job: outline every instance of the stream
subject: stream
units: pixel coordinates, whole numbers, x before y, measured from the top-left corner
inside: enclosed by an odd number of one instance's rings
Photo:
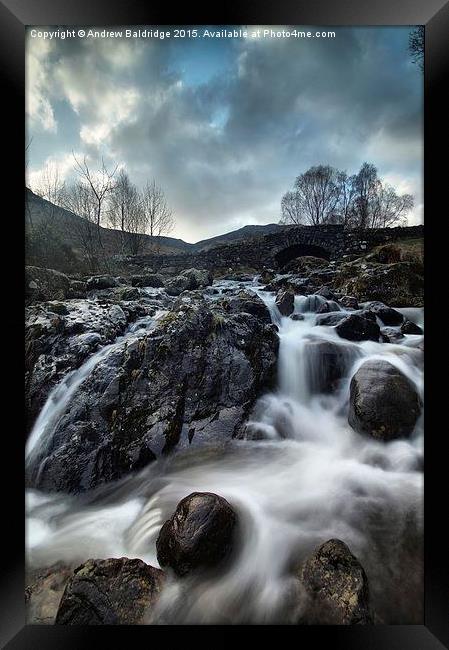
[[[26,490],[27,559],[30,566],[48,566],[59,560],[78,564],[89,558],[137,557],[157,568],[155,543],[162,523],[169,518],[182,498],[194,491],[214,492],[226,498],[237,511],[239,523],[238,543],[226,568],[215,574],[190,576],[180,581],[170,577],[148,623],[290,623],[296,620],[301,608],[301,594],[293,570],[317,545],[333,537],[343,540],[360,560],[368,576],[372,600],[381,623],[422,623],[423,447],[422,415],[410,438],[384,443],[353,432],[347,421],[350,379],[365,360],[383,358],[399,368],[423,394],[421,335],[407,335],[397,343],[350,342],[340,338],[332,327],[315,326],[314,303],[306,296],[295,296],[295,312],[301,320],[281,316],[275,304],[275,296],[255,281],[244,285],[265,301],[280,337],[276,390],[260,398],[246,427],[252,439],[231,442],[225,449],[196,448],[157,460],[136,474],[83,495],[48,494],[34,490]],[[78,388],[104,356],[112,353],[124,338],[144,336],[155,324],[160,314],[137,323],[124,336],[94,354],[78,369],[71,372],[51,393],[36,422],[27,443],[26,461],[30,463],[43,456],[54,428],[72,400],[76,399]],[[336,390],[328,394],[320,390],[329,370],[318,352],[317,340],[340,345],[345,372]],[[423,309],[399,309],[408,318],[423,327]],[[223,280],[212,285],[221,291],[237,287],[240,283]]]

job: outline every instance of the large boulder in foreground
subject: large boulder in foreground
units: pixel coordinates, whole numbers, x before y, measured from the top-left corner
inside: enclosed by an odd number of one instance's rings
[[[181,500],[171,518],[165,522],[160,531],[156,545],[158,562],[163,567],[169,566],[178,576],[182,576],[196,569],[216,566],[231,552],[235,527],[237,519],[235,512],[227,501],[221,496],[211,493],[195,492]]]
[[[399,370],[392,364],[383,360],[369,360],[362,365],[352,378],[350,386],[350,399],[348,420],[352,428],[360,433],[367,434],[377,439],[387,441],[398,438],[409,436],[412,432],[422,409],[421,399],[413,383]]]
[[[353,341],[362,341],[366,340],[379,341],[380,333],[380,329],[376,322],[359,314],[350,314],[350,315],[341,320],[336,326],[336,330],[339,336],[345,339]]]
[[[371,624],[373,621],[370,609],[368,580],[364,570],[357,558],[353,555],[345,543],[337,539],[331,539],[317,548],[304,564],[299,576],[308,597],[306,609],[301,618],[301,623],[312,625],[342,625]]]
[[[55,623],[61,625],[132,625],[143,623],[146,613],[158,600],[164,582],[165,572],[148,565],[138,559],[119,558],[121,559],[89,560],[77,568],[67,584],[59,606]]]
[[[62,300],[66,298],[70,288],[70,279],[65,274],[55,270],[31,266],[25,267],[25,294],[27,303],[54,300]]]
[[[264,390],[271,388],[274,382],[279,339],[264,303],[254,295],[250,303],[264,314],[264,320],[248,312],[232,312],[229,299],[214,300],[205,298],[202,294],[187,293],[177,301],[172,310],[163,317],[151,331],[131,341],[126,340],[116,345],[100,361],[81,385],[49,438],[44,457],[36,459],[28,474],[28,484],[50,491],[81,492],[139,470],[156,458],[175,451],[197,446],[222,447],[241,431],[256,400]]]

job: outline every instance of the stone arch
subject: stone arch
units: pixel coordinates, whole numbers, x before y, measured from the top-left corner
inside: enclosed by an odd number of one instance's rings
[[[324,247],[312,244],[301,244],[294,244],[282,249],[275,254],[274,258],[278,267],[281,269],[291,261],[299,257],[310,256],[321,258],[330,261],[330,254]]]

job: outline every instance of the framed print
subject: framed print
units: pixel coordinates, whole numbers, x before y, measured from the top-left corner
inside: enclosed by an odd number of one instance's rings
[[[199,14],[193,6],[177,14],[158,4],[24,2],[3,0],[0,6],[8,165],[5,193],[13,198],[4,218],[4,241],[18,273],[5,272],[11,290],[5,303],[7,412],[14,417],[5,429],[5,559],[1,585],[2,648],[78,648],[90,644],[148,642],[229,643],[244,625],[256,636],[294,635],[302,645],[327,642],[342,648],[449,648],[447,546],[444,531],[444,382],[433,371],[433,359],[444,372],[444,292],[436,286],[445,273],[444,209],[437,205],[447,183],[437,154],[443,141],[449,17],[448,3],[380,2],[244,4]],[[17,425],[25,374],[24,447]],[[430,326],[426,362],[424,367],[424,328]],[[15,279],[23,277],[25,310]],[[24,368],[16,361],[24,343]]]

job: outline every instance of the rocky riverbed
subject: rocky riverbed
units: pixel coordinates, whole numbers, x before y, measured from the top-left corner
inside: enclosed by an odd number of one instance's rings
[[[29,431],[26,450],[27,510],[27,609],[29,623],[83,624],[282,623],[310,624],[422,623],[423,338],[422,271],[417,261],[394,261],[388,251],[336,263],[301,257],[280,272],[270,269],[234,269],[219,277],[201,269],[188,269],[176,275],[144,269],[138,275],[69,278],[51,270],[27,268],[26,391]]]

